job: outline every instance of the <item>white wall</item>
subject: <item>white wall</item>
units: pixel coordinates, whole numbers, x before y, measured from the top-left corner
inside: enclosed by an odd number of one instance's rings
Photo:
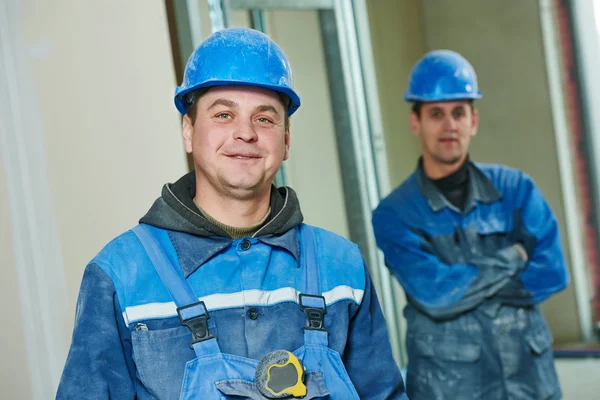
[[[19,297],[19,279],[15,255],[8,193],[6,172],[3,167],[2,151],[0,153],[0,262],[2,277],[0,281],[0,292],[1,300],[4,306],[0,308],[0,321],[2,321],[2,329],[0,329],[0,352],[3,356],[0,365],[0,394],[2,398],[27,400],[32,398],[28,366],[26,343],[24,339],[24,333],[22,309],[18,301]]]
[[[57,382],[70,340],[76,298],[85,264],[114,236],[134,225],[160,194],[162,183],[174,181],[188,170],[180,136],[180,119],[173,105],[175,79],[164,2],[144,0],[87,2],[72,0],[8,0],[0,11],[0,15],[14,27],[19,39],[12,48],[20,80],[12,82],[21,96],[21,109],[7,107],[1,110],[30,129],[20,133],[40,145],[20,149],[34,173],[27,174],[12,156],[9,161],[11,177],[0,175],[0,211],[3,218],[16,204],[22,213],[1,219],[0,230],[2,237],[17,237],[11,221],[30,213],[40,216],[40,209],[47,210],[47,219],[37,218],[54,226],[55,235],[43,236],[52,230],[45,226],[37,235],[40,243],[57,243],[53,260],[59,263],[41,261],[36,267],[18,264],[20,247],[12,245],[10,240],[1,240],[0,257],[7,278],[1,280],[0,300],[5,304],[15,304],[16,281],[39,280],[26,285],[37,288],[43,287],[49,295],[32,301],[38,312],[44,309],[55,311],[54,331],[45,333],[56,343],[50,364],[60,366],[44,373],[51,379],[39,383],[43,394],[33,398],[50,398]],[[5,359],[1,366],[10,370],[2,375],[2,398],[6,387],[14,391],[7,398],[31,398],[25,355],[32,350],[23,337],[23,326],[18,324],[19,310],[3,310],[3,321],[14,320],[17,324],[9,330],[3,328],[3,343],[10,343],[10,357],[20,360],[13,365]],[[10,204],[3,189],[17,177],[36,178],[22,184],[32,188],[33,195],[25,199],[24,190],[12,195]],[[59,285],[46,285],[36,273],[41,271],[66,279],[66,295]],[[55,310],[63,302],[68,309]],[[66,302],[52,301],[66,296]],[[11,385],[4,385],[4,379],[11,379]],[[6,153],[12,155],[15,149],[5,149]],[[17,131],[2,132],[14,136]]]
[[[26,45],[35,50],[30,60],[45,132],[49,179],[61,238],[70,295],[70,305],[74,303],[83,267],[109,239],[135,224],[160,193],[162,183],[175,180],[187,170],[180,138],[179,117],[173,105],[173,97],[175,82],[165,10],[162,2],[126,1],[79,2],[74,0],[46,1],[23,0],[23,28]]]
[[[420,152],[420,140],[412,134],[409,128],[408,119],[410,108],[403,98],[403,94],[407,87],[408,76],[415,61],[421,57],[425,50],[423,40],[423,34],[420,28],[420,13],[418,0],[407,0],[390,2],[386,0],[367,1],[374,58],[375,62],[386,146],[391,189],[395,188],[414,171]]]

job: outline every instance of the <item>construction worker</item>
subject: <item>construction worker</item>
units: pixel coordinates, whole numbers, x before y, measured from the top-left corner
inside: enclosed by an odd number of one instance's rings
[[[187,63],[183,84],[176,89],[175,105],[183,116],[182,131],[185,150],[193,155],[195,169],[173,184],[165,184],[159,197],[137,226],[112,240],[86,267],[80,291],[72,343],[58,391],[57,399],[262,399],[267,398],[406,399],[402,378],[392,355],[385,323],[372,283],[356,245],[331,232],[304,224],[298,200],[292,188],[271,185],[276,173],[288,155],[290,144],[289,117],[300,107],[300,100],[292,86],[292,73],[287,58],[279,46],[263,33],[249,29],[226,29],[213,34],[196,49]]]
[[[384,253],[387,265],[404,289],[408,304],[404,311],[407,322],[406,342],[408,357],[406,388],[410,400],[438,400],[559,399],[561,395],[551,351],[552,336],[537,305],[567,286],[569,278],[560,242],[559,231],[555,216],[532,179],[522,172],[505,166],[473,163],[469,158],[469,143],[477,132],[479,115],[472,102],[481,97],[475,72],[470,63],[458,53],[446,50],[437,50],[428,53],[417,62],[410,75],[405,100],[411,103],[410,128],[420,138],[422,154],[415,172],[379,204],[373,215],[373,226],[378,245]]]

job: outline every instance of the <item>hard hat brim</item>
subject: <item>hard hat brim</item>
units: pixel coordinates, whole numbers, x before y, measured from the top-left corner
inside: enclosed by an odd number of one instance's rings
[[[177,109],[182,115],[186,115],[189,105],[185,100],[186,95],[196,90],[203,88],[208,88],[218,86],[244,86],[259,87],[285,94],[290,100],[287,111],[289,117],[300,107],[301,103],[300,97],[294,91],[287,87],[283,87],[279,86],[266,84],[232,80],[216,80],[214,81],[207,81],[200,84],[185,89],[179,86],[176,89],[174,102]]]
[[[420,102],[441,102],[445,101],[468,100],[474,100],[483,98],[481,91],[478,90],[477,92],[470,94],[461,93],[441,94],[436,94],[431,96],[421,95],[417,95],[407,92],[404,93],[404,100],[409,103]]]

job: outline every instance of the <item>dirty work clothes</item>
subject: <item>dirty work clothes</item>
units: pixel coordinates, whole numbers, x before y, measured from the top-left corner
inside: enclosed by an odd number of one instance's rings
[[[297,303],[304,276],[297,227],[302,221],[298,201],[290,188],[273,189],[271,199],[272,217],[255,236],[233,240],[224,232],[209,224],[193,206],[195,182],[187,175],[174,185],[166,185],[160,198],[141,222],[160,228],[159,240],[164,243],[171,261],[176,263],[200,300],[204,301],[210,314],[209,329],[217,337],[220,352],[258,361],[269,352],[281,349],[294,352],[305,344],[303,328],[307,319]],[[85,270],[80,291],[72,343],[57,395],[57,399],[134,399],[179,399],[186,365],[197,356],[190,347],[191,333],[179,320],[173,300],[157,274],[141,243],[131,230],[113,240],[92,260]],[[405,399],[401,375],[393,359],[384,319],[371,281],[357,246],[337,235],[321,229],[315,229],[320,275],[320,289],[328,308],[324,325],[328,334],[328,348],[338,353],[350,379],[361,399]]]
[[[404,288],[409,304],[404,311],[408,321],[407,340],[409,359],[407,383],[408,396],[413,400],[458,399],[547,399],[561,397],[550,350],[551,337],[537,304],[566,287],[569,279],[560,241],[556,219],[534,182],[522,172],[504,166],[469,163],[468,193],[463,212],[449,203],[434,184],[426,176],[420,163],[415,173],[383,200],[374,213],[373,224],[378,245],[383,250],[388,267]],[[525,249],[529,259],[525,263],[516,247],[517,243]],[[524,375],[517,371],[530,371]]]

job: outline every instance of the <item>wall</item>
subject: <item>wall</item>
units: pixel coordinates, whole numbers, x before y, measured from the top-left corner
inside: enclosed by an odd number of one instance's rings
[[[0,352],[3,356],[3,360],[0,364],[0,385],[2,397],[9,399],[21,399],[26,400],[33,399],[30,387],[30,376],[27,355],[26,341],[24,337],[23,318],[22,309],[15,299],[19,299],[19,279],[14,249],[11,210],[8,195],[6,172],[3,167],[2,151],[0,153],[0,265],[2,269],[2,279],[0,279],[0,295],[5,306],[0,308],[0,319],[3,323],[3,327],[0,331]]]
[[[175,180],[186,171],[185,160],[180,138],[179,117],[172,103],[175,82],[164,5],[160,2],[126,2],[114,0],[105,2],[51,1],[23,0],[23,27],[26,44],[34,50],[30,60],[45,132],[49,180],[52,190],[68,281],[70,304],[74,305],[84,265],[113,237],[135,224],[159,195],[163,183]]]
[[[419,1],[415,0],[393,1],[375,0],[367,2],[371,33],[372,46],[374,55],[387,153],[388,165],[391,189],[395,187],[413,172],[420,152],[420,142],[412,133],[409,128],[408,119],[410,108],[403,98],[403,94],[407,87],[408,76],[415,61],[422,56],[425,50],[419,22],[420,18]]]
[[[35,267],[18,261],[29,254],[12,254],[8,249],[23,251],[24,247],[11,246],[10,240],[3,240],[1,256],[8,277],[1,284],[13,289],[0,291],[3,304],[15,304],[16,281],[23,282],[36,294],[36,288],[43,287],[47,293],[31,301],[37,312],[51,309],[54,314],[52,324],[45,324],[37,335],[54,342],[50,360],[35,368],[50,368],[34,390],[35,398],[48,398],[55,389],[69,345],[77,294],[85,265],[109,240],[135,224],[159,195],[163,183],[175,181],[188,170],[180,136],[180,118],[173,105],[175,81],[164,2],[122,1],[112,0],[100,2],[16,0],[0,12],[6,13],[19,35],[13,55],[20,60],[14,63],[28,72],[17,71],[20,80],[13,82],[22,97],[23,108],[6,108],[14,121],[26,123],[27,130],[2,132],[8,135],[27,134],[25,141],[38,140],[29,148],[21,148],[33,173],[29,174],[11,157],[12,179],[0,178],[2,187],[20,177],[32,178],[21,185],[33,188],[33,199],[19,192],[8,206],[4,197],[0,199],[2,216],[17,204],[25,213],[10,215],[15,218],[44,210],[48,218],[36,221],[50,222],[54,229],[42,224],[36,238],[41,254],[61,255],[51,260],[43,260]],[[12,377],[13,398],[28,398],[32,395],[22,353],[34,350],[13,338],[23,337],[23,325],[16,324],[5,341],[11,344],[11,356],[18,360],[3,379]],[[64,277],[65,285],[49,285],[37,272]],[[15,232],[7,232],[10,221],[2,217],[2,235],[17,237]],[[2,316],[16,322],[19,310],[15,309]],[[57,243],[53,252],[44,251],[44,244]],[[61,307],[63,296],[68,309]]]

